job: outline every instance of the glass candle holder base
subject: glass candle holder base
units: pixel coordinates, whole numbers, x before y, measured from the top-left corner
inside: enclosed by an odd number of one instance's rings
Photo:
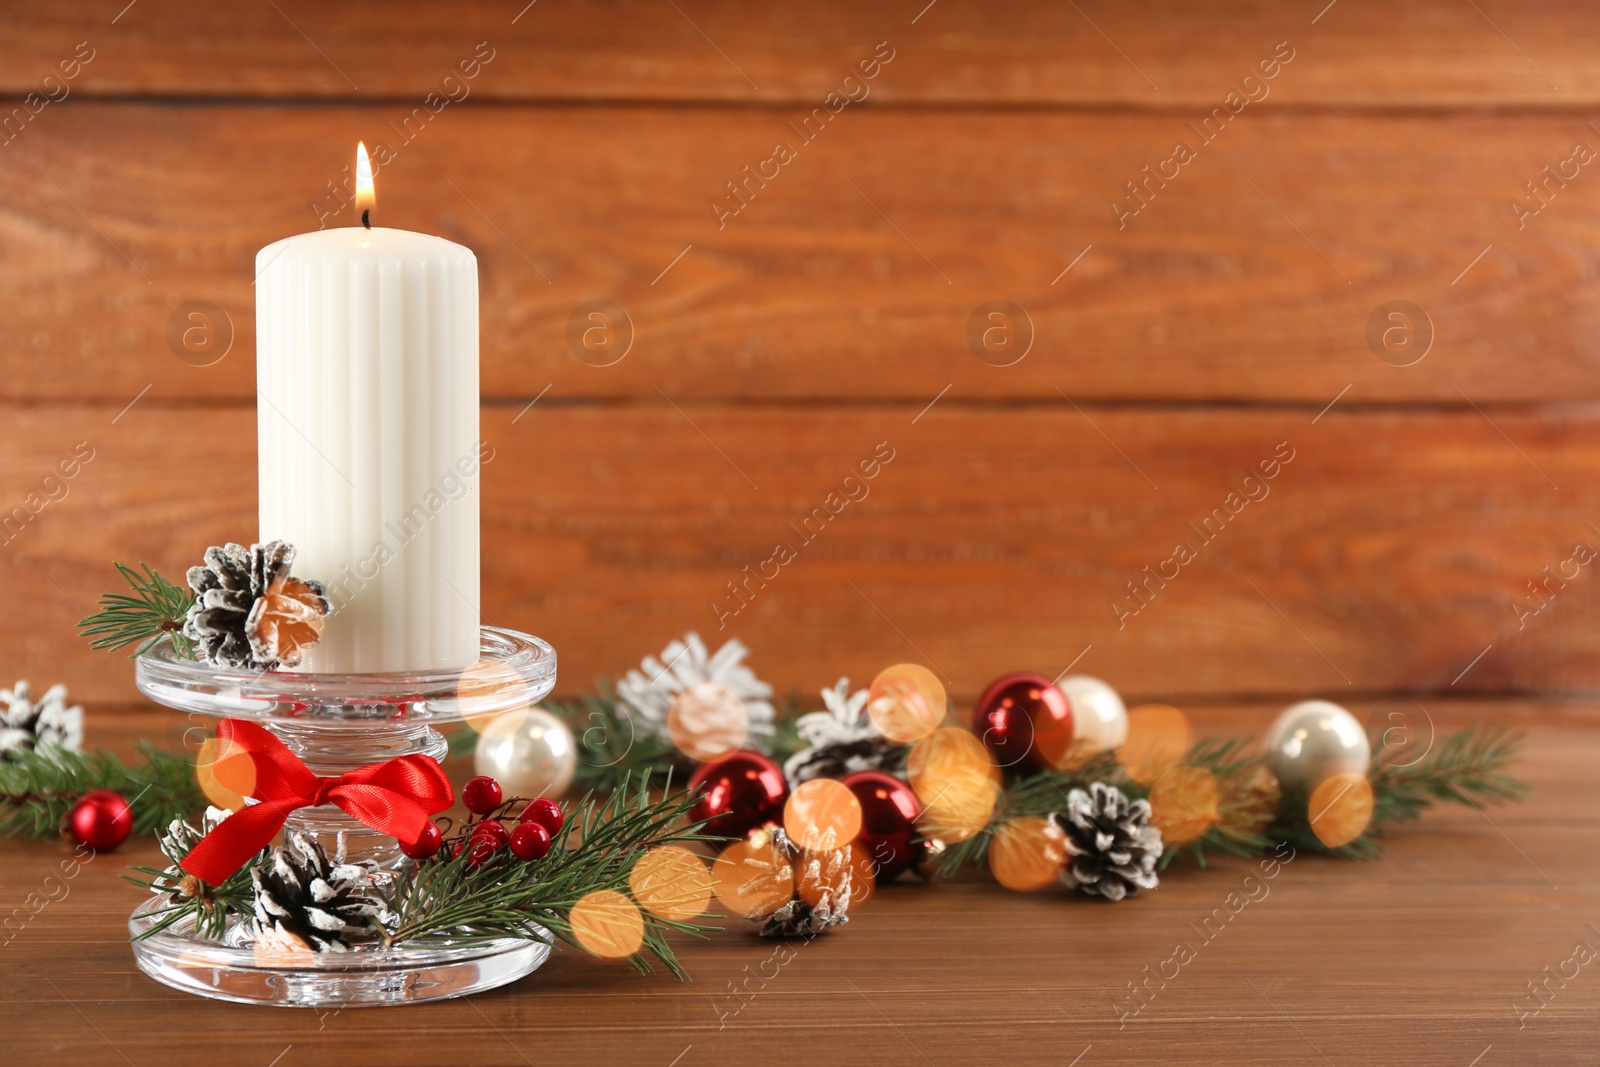
[[[505,938],[458,940],[444,938],[424,939],[390,947],[359,944],[343,952],[289,951],[256,943],[247,922],[233,922],[221,940],[195,936],[193,928],[181,922],[143,938],[156,921],[163,902],[154,898],[134,910],[129,923],[134,959],[142,971],[163,984],[186,993],[233,1002],[324,1010],[415,1003],[473,994],[510,983],[536,970],[549,957],[550,945],[539,941]]]
[[[417,753],[442,761],[448,746],[435,725],[463,721],[479,729],[501,714],[533,706],[555,687],[556,654],[546,641],[514,631],[484,627],[479,661],[465,669],[344,675],[228,670],[178,656],[169,643],[158,646],[136,660],[137,685],[152,700],[190,714],[253,720],[271,731],[318,776],[332,777],[366,765]],[[184,920],[152,934],[166,899],[153,897],[133,911],[129,925],[136,962],[146,974],[175,989],[220,1000],[325,1009],[409,1003],[460,996],[504,985],[534,971],[550,955],[547,941],[511,938],[435,937],[390,946],[361,942],[346,951],[314,951],[256,943],[248,914],[232,920],[221,938],[204,937]],[[300,833],[319,844],[334,862],[370,860],[378,866],[374,881],[388,882],[405,860],[394,840],[366,827],[333,805],[294,810],[285,824],[285,834]]]

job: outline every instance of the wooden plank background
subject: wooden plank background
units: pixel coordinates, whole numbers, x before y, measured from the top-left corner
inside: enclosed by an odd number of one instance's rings
[[[175,574],[211,543],[254,531],[253,254],[264,243],[317,225],[357,137],[398,146],[379,174],[379,222],[444,234],[475,249],[482,269],[485,431],[498,456],[485,472],[486,617],[548,636],[562,653],[562,693],[624,669],[686,629],[745,638],[764,677],[806,691],[907,658],[930,663],[964,699],[1004,669],[1089,670],[1139,698],[1276,705],[1302,695],[1379,700],[1436,694],[1573,694],[1600,688],[1599,578],[1571,560],[1579,542],[1597,546],[1600,178],[1593,177],[1600,28],[1579,3],[1106,4],[818,3],[771,10],[719,2],[243,6],[113,1],[9,5],[0,16],[0,270],[0,513],[17,506],[79,441],[96,450],[65,495],[0,546],[0,669],[110,704],[134,699],[126,664],[80,647],[71,623],[113,579],[109,559],[145,560]],[[759,561],[881,441],[896,457],[835,521],[719,632],[727,584]],[[1133,617],[1125,585],[1159,563],[1282,442],[1296,458]],[[575,309],[598,299],[627,311],[633,347],[612,367],[579,360],[567,341]],[[980,360],[968,339],[975,308],[1000,299],[1025,310],[1033,344],[1011,367]],[[1410,367],[1374,354],[1368,330],[1379,307],[1401,299],[1425,310],[1430,348]],[[168,324],[191,301],[214,303],[229,352],[210,366],[174,354]],[[812,143],[793,131],[883,41],[894,55]],[[1110,206],[1181,140],[1198,152],[1121,224]],[[783,140],[796,157],[742,203],[718,199]],[[1266,86],[1209,144],[1192,129],[1229,96]],[[398,134],[427,95],[470,93]],[[1293,53],[1269,81],[1242,82],[1261,61]],[[468,82],[444,80],[475,54],[489,58]],[[57,97],[35,114],[26,93]]]

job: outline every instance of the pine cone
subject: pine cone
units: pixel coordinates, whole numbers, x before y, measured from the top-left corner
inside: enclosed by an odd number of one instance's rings
[[[1136,895],[1139,888],[1154,888],[1158,883],[1155,867],[1163,849],[1160,831],[1149,824],[1151,809],[1146,800],[1131,801],[1119,790],[1104,783],[1094,783],[1088,792],[1078,787],[1069,792],[1067,812],[1053,814],[1052,819],[1065,833],[1070,858],[1061,875],[1063,883],[1091,895],[1099,895],[1113,901]]]
[[[765,919],[760,936],[768,938],[815,937],[834,926],[846,923],[852,888],[851,851],[847,848],[825,852],[805,852],[793,843],[782,829],[774,828],[771,832],[774,849],[793,863],[796,881],[823,887],[814,906],[797,896]]]
[[[852,740],[835,742],[798,751],[784,763],[784,772],[792,787],[815,778],[838,778],[857,771],[889,769],[893,768],[903,746],[880,735]]]
[[[200,660],[220,666],[266,670],[298,665],[305,650],[316,643],[331,606],[321,583],[289,577],[296,549],[282,540],[246,548],[236,543],[206,549],[204,565],[190,568],[186,578],[197,599],[185,618],[184,635],[194,641]]]
[[[302,833],[291,833],[287,844],[274,849],[251,873],[255,894],[255,933],[258,939],[281,947],[284,943],[297,944],[313,951],[345,951],[364,934],[376,934],[388,911],[370,886],[375,866],[369,862],[333,865],[320,845]]]
[[[893,769],[903,755],[903,746],[885,737],[867,714],[868,691],[864,689],[850,694],[848,678],[840,678],[835,686],[821,691],[826,710],[805,714],[796,721],[797,732],[808,747],[797,752],[786,761],[784,770],[791,787],[818,777],[836,778],[856,771]]]
[[[69,751],[77,751],[81,747],[83,715],[81,706],[66,706],[67,692],[63,685],[52,686],[37,703],[31,702],[28,682],[19,680],[13,689],[0,690],[0,759],[18,752],[54,745]]]

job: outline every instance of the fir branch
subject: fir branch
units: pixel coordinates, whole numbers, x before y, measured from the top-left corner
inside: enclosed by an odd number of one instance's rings
[[[782,704],[775,706],[774,725],[774,734],[767,747],[768,754],[781,765],[790,757],[808,746],[798,733],[797,722],[800,717],[808,713],[807,702],[798,689],[791,689]]]
[[[1281,809],[1281,797],[1274,780],[1265,770],[1265,758],[1256,752],[1254,739],[1240,737],[1225,738],[1202,738],[1186,753],[1185,764],[1204,768],[1214,776],[1218,785],[1217,822],[1196,840],[1164,849],[1157,868],[1162,871],[1180,859],[1188,859],[1204,869],[1216,855],[1249,857],[1269,850],[1274,843],[1262,834]]]
[[[251,917],[254,909],[254,888],[250,870],[256,865],[254,861],[228,877],[220,886],[212,887],[197,878],[192,883],[193,896],[170,892],[170,870],[130,865],[129,870],[142,878],[124,874],[124,879],[145,889],[167,895],[169,901],[166,906],[149,914],[156,920],[132,940],[142,940],[188,920],[196,937],[220,941],[226,933],[230,917]],[[182,857],[170,857],[176,866]]]
[[[1141,788],[1126,781],[1112,753],[1102,753],[1090,759],[1086,764],[1069,771],[1046,771],[1029,774],[1015,780],[1002,795],[984,828],[961,841],[946,844],[934,869],[936,877],[950,877],[963,868],[985,864],[993,835],[1010,819],[1020,817],[1047,817],[1066,808],[1068,793],[1075,788],[1085,788],[1097,781],[1113,782],[1135,799],[1145,795]]]
[[[607,796],[586,795],[557,836],[546,858],[528,863],[501,856],[472,870],[463,855],[422,863],[401,872],[387,898],[398,919],[386,938],[389,944],[443,936],[456,940],[507,937],[576,943],[570,917],[574,905],[594,891],[609,890],[627,893],[632,866],[650,849],[670,843],[708,840],[686,819],[694,798],[682,793],[653,801],[648,777],[623,779]],[[646,912],[644,949],[679,977],[685,976],[665,936],[669,930],[701,936],[716,927],[665,919]],[[638,970],[651,969],[642,952],[632,959]]]
[[[1433,800],[1475,805],[1479,802],[1497,803],[1523,799],[1529,789],[1505,770],[1516,757],[1524,738],[1501,727],[1474,727],[1451,735],[1410,765],[1390,765],[1382,760],[1382,750],[1374,758],[1375,769],[1368,775],[1374,790],[1374,822],[1379,824],[1415,820]]]
[[[1159,870],[1186,858],[1203,867],[1219,856],[1256,856],[1285,841],[1296,848],[1355,859],[1373,859],[1382,852],[1381,839],[1391,825],[1416,819],[1437,800],[1472,805],[1522,799],[1528,789],[1506,771],[1517,755],[1521,737],[1498,727],[1475,727],[1444,738],[1423,758],[1405,766],[1384,763],[1381,750],[1374,757],[1369,778],[1374,794],[1374,812],[1365,833],[1347,845],[1331,849],[1320,841],[1309,822],[1306,791],[1284,790],[1272,812],[1270,792],[1261,790],[1257,778],[1265,764],[1251,738],[1202,738],[1186,753],[1185,765],[1203,767],[1217,777],[1219,788],[1218,822],[1197,840],[1163,851]],[[1134,800],[1148,795],[1148,788],[1128,778],[1112,754],[1102,754],[1086,765],[1070,772],[1048,771],[1019,777],[1010,784],[984,828],[963,841],[946,844],[935,869],[938,877],[947,877],[966,867],[984,865],[993,836],[1008,819],[1023,816],[1045,817],[1064,809],[1068,792],[1100,780],[1116,787]]]
[[[577,742],[578,758],[573,786],[586,792],[609,793],[625,787],[628,782],[655,773],[689,770],[692,765],[679,751],[665,732],[653,733],[635,720],[624,705],[612,693],[609,685],[603,684],[598,693],[584,696],[575,702],[548,705],[571,729]]]
[[[101,610],[79,620],[80,636],[91,638],[91,647],[98,650],[116,650],[131,644],[137,645],[130,658],[147,651],[165,637],[170,636],[176,651],[186,658],[192,656],[192,642],[181,633],[187,612],[194,601],[194,594],[186,587],[177,586],[142,562],[143,575],[118,561],[114,565],[133,591],[133,595],[122,593],[107,593],[98,598]]]
[[[1373,790],[1373,812],[1366,830],[1351,843],[1333,849],[1322,843],[1309,824],[1305,791],[1285,792],[1278,819],[1266,833],[1271,839],[1286,841],[1298,848],[1354,859],[1374,859],[1382,853],[1382,839],[1391,825],[1415,820],[1438,800],[1475,807],[1525,798],[1529,789],[1506,771],[1518,754],[1523,736],[1499,726],[1474,726],[1446,737],[1414,763],[1394,766],[1383,761],[1383,750],[1376,751],[1368,778]]]
[[[141,759],[130,766],[105,751],[73,752],[51,744],[15,753],[0,763],[0,836],[36,838],[59,836],[67,815],[78,798],[92,790],[111,789],[125,798],[133,808],[135,834],[148,834],[204,808],[206,803],[195,781],[189,759],[140,744]]]
[[[1183,761],[1186,765],[1202,767],[1210,771],[1219,778],[1234,775],[1263,765],[1265,758],[1253,750],[1257,747],[1256,739],[1245,737],[1207,737],[1199,740],[1190,748]]]

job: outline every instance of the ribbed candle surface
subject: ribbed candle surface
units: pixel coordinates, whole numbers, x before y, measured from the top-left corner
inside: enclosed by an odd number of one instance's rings
[[[336,607],[319,643],[299,669],[318,673],[398,671],[468,666],[479,658],[479,581],[478,294],[476,258],[469,249],[438,237],[395,229],[347,227],[293,236],[263,248],[257,256],[257,346],[260,540],[284,539],[298,547],[294,574],[324,582]]]

